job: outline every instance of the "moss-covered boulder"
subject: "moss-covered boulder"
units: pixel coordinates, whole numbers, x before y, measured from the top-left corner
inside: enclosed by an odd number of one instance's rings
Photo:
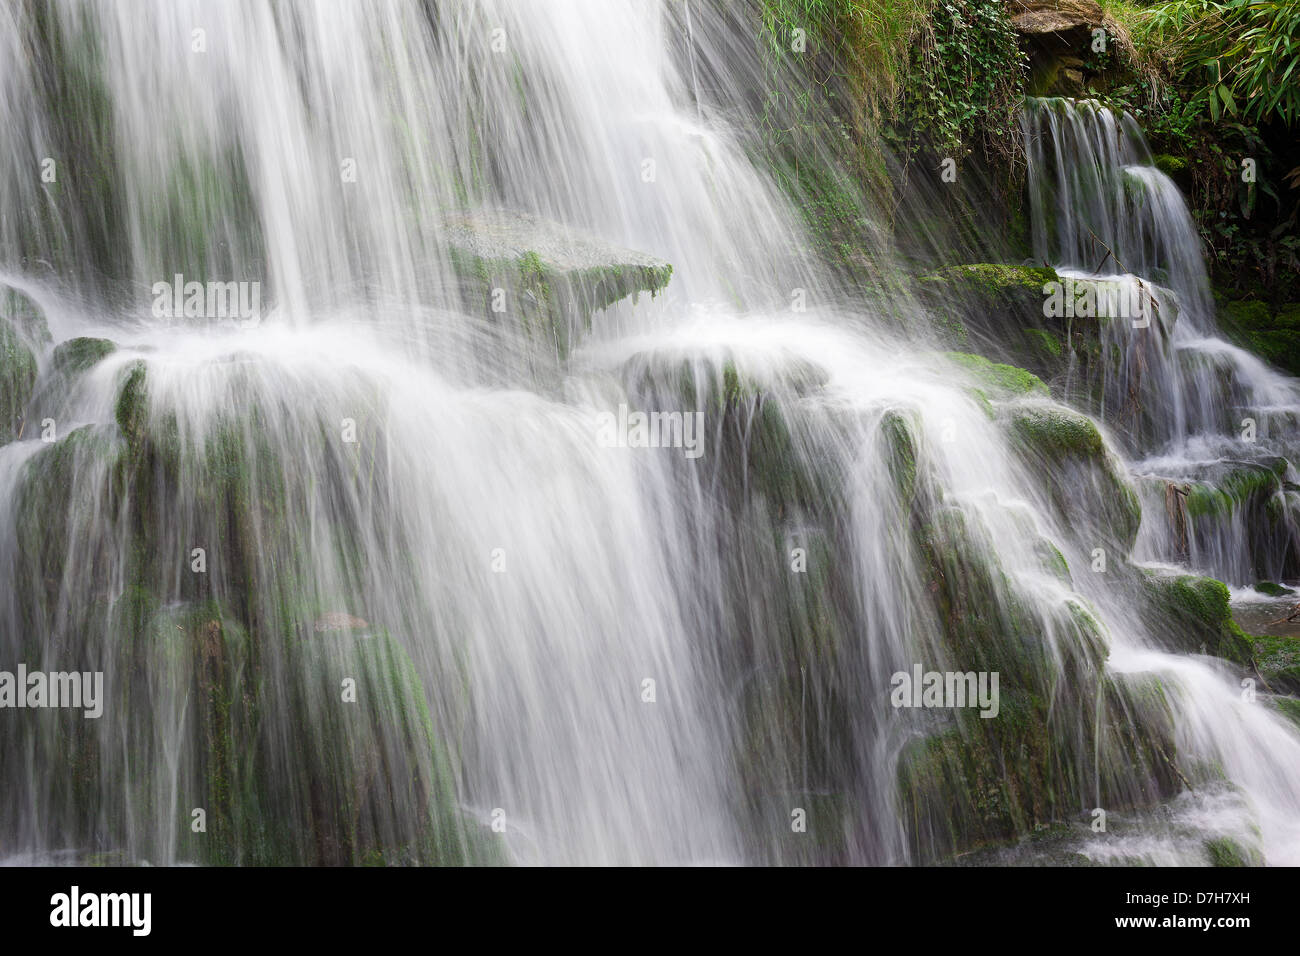
[[[1177,792],[1181,781],[1172,761],[1175,752],[1172,714],[1159,683],[1144,676],[1111,679],[1094,672],[1081,687],[1062,682],[1054,691],[1003,690],[1000,716],[989,720],[962,715],[955,727],[918,737],[903,747],[898,763],[898,801],[912,841],[913,857],[921,862],[935,862],[1032,836],[1088,814],[1098,803],[1111,810],[1150,806]],[[1078,740],[1071,720],[1082,719],[1091,730],[1084,740]]]
[[[959,366],[975,384],[975,387],[982,397],[998,399],[1033,396],[1047,398],[1050,394],[1048,387],[1034,374],[1018,367],[993,362],[979,355],[957,352],[948,352],[945,357]]]
[[[1179,179],[1186,173],[1189,167],[1188,159],[1184,156],[1179,156],[1168,154],[1156,154],[1153,158],[1153,164],[1161,171],[1172,178]]]
[[[1224,301],[1219,302],[1219,323],[1224,332],[1237,344],[1252,351],[1271,364],[1293,375],[1300,375],[1300,303],[1290,303],[1274,309],[1262,300],[1244,300]]]
[[[1188,517],[1193,520],[1225,517],[1238,513],[1258,514],[1270,498],[1283,490],[1288,463],[1279,457],[1265,461],[1255,462],[1237,461],[1218,466],[1205,479],[1188,481],[1185,490],[1185,506]]]
[[[727,353],[689,358],[678,354],[642,353],[625,361],[618,372],[627,392],[629,412],[702,415],[701,454],[717,467],[725,488],[739,500],[756,494],[779,516],[788,516],[794,508],[823,511],[835,498],[841,485],[827,456],[818,456],[809,443],[814,436],[801,425],[801,400],[818,392],[828,380],[828,372],[814,363],[795,357],[763,368],[753,367]]]
[[[149,412],[147,380],[148,375],[146,362],[136,361],[126,368],[114,407],[115,419],[125,438],[134,444],[144,438],[148,422]]]
[[[100,601],[110,595],[93,589],[106,587],[116,577],[119,540],[116,523],[123,496],[116,468],[123,449],[113,426],[87,426],[74,430],[57,441],[43,446],[25,462],[15,489],[15,527],[17,554],[15,595],[23,625],[21,633],[35,639],[41,636],[75,637],[84,628],[98,629],[105,610]]]
[[[1113,362],[1102,346],[1102,327],[1111,319],[1097,315],[1098,309],[1076,309],[1073,316],[1052,304],[1068,291],[1076,296],[1091,294],[1100,301],[1101,293],[1090,280],[1065,279],[1052,268],[985,263],[952,266],[914,279],[917,297],[937,319],[938,333],[952,347],[986,356],[991,360],[1027,370],[1045,381],[1059,398],[1088,401],[1100,409],[1106,362]]]
[[[993,719],[963,707],[930,716],[909,729],[919,736],[903,749],[898,768],[899,801],[916,859],[940,860],[1072,818],[1095,805],[1099,786],[1108,807],[1145,805],[1168,795],[1176,786],[1172,723],[1164,696],[1139,682],[1117,680],[1106,673],[1108,640],[1103,626],[1087,603],[1073,596],[1047,605],[1042,591],[1005,567],[976,511],[949,501],[905,420],[894,423],[896,455],[895,481],[910,492],[912,543],[925,575],[921,590],[933,601],[933,623],[919,652],[937,670],[999,673],[1001,708]],[[1087,520],[1110,529],[1108,539],[1129,543],[1137,525],[1136,504],[1117,489],[1124,486],[1095,427],[1086,418],[1036,399],[1015,398],[1016,392],[1041,395],[1041,384],[1020,374],[1001,373],[987,386],[1000,396],[998,411],[1013,428],[1016,414],[1023,416],[1021,441],[1048,470],[1065,476],[1060,493],[1087,500],[1075,525]],[[1053,543],[1043,538],[1038,549],[1044,572],[1070,584],[1069,566]],[[1119,498],[1118,515],[1105,510]]]
[[[1263,457],[1253,461],[1237,459],[1195,464],[1182,474],[1160,478],[1164,488],[1163,518],[1169,525],[1169,538],[1174,548],[1168,559],[1206,567],[1238,586],[1259,581],[1265,594],[1277,586],[1267,582],[1300,574],[1300,560],[1295,539],[1295,516],[1299,507],[1287,480],[1289,461],[1280,457]],[[1152,494],[1160,494],[1160,488],[1155,486]],[[1219,559],[1221,566],[1207,563]]]
[[[314,632],[288,642],[280,665],[286,668],[288,699],[279,703],[278,724],[292,733],[287,740],[268,740],[255,771],[266,782],[261,801],[268,841],[291,859],[316,864],[461,864],[502,862],[503,856],[485,828],[474,823],[459,809],[451,754],[435,734],[424,683],[403,644],[380,627],[364,632]]]
[[[1214,579],[1201,576],[1148,571],[1144,578],[1149,604],[1147,615],[1153,633],[1164,636],[1174,649],[1187,653],[1201,653],[1218,656],[1242,666],[1249,666],[1253,655],[1251,640],[1234,621],[1229,602],[1229,592],[1226,585]]]
[[[1041,341],[1021,337],[1023,329],[1040,327],[1044,316],[1045,286],[1060,279],[1055,270],[1047,267],[1016,266],[988,262],[953,266],[917,277],[913,283],[919,299],[937,315],[946,317],[950,338],[988,340],[1008,354],[1035,353],[1044,348]]]
[[[1113,555],[1126,556],[1131,552],[1141,520],[1141,504],[1118,459],[1109,451],[1097,426],[1086,416],[1060,405],[1025,401],[1006,407],[1005,418],[1012,443],[1046,484],[1052,503],[1067,525],[1076,529],[1090,549],[1101,547]]]
[[[77,337],[61,343],[54,349],[51,361],[51,372],[72,376],[78,375],[88,370],[112,353],[116,351],[116,344],[107,339],[92,337]]]
[[[48,328],[43,314],[34,301],[14,288],[0,282],[0,444],[13,440],[25,431],[24,412],[35,387],[39,368],[38,355],[49,339]]]
[[[1292,636],[1249,636],[1251,658],[1256,671],[1265,684],[1267,689],[1275,693],[1300,695],[1300,638]]]
[[[81,386],[90,371],[117,350],[116,344],[106,339],[89,337],[78,337],[61,343],[54,348],[49,361],[42,370],[28,405],[27,415],[31,418],[33,428],[48,417],[58,423],[67,421],[69,408],[77,405],[82,394]]]
[[[1253,589],[1257,592],[1270,597],[1286,597],[1297,593],[1292,589],[1273,582],[1261,581],[1253,584]]]
[[[463,284],[464,293],[470,304],[484,311],[489,318],[511,317],[528,336],[552,343],[560,355],[567,355],[571,342],[589,326],[592,314],[622,299],[645,291],[655,295],[671,281],[672,265],[649,255],[618,247],[595,236],[538,217],[497,212],[463,216],[448,221],[446,233],[451,261]]]

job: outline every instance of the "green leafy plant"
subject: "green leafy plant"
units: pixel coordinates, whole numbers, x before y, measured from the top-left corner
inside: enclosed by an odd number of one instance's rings
[[[1146,9],[1133,18],[1144,43],[1160,51],[1175,75],[1194,91],[1192,104],[1207,111],[1214,120],[1239,117],[1250,121],[1263,122],[1275,119],[1292,126],[1300,119],[1300,4],[1292,0],[1169,0]]]
[[[911,68],[903,99],[900,128],[905,130],[906,146],[922,145],[936,155],[962,159],[979,143],[989,152],[1011,158],[1019,149],[1018,115],[1027,65],[1005,4],[983,0],[944,0],[934,5],[914,47]]]

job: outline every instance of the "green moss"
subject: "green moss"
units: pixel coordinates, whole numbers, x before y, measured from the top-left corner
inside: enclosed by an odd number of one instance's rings
[[[994,263],[976,263],[953,266],[920,276],[915,280],[918,291],[928,298],[936,295],[951,301],[966,300],[968,304],[988,309],[1001,308],[1019,309],[1041,316],[1045,284],[1060,281],[1055,269],[1044,267],[1017,266]]]
[[[1300,329],[1271,329],[1250,332],[1240,337],[1241,343],[1266,361],[1294,375],[1300,375]]]
[[[1296,593],[1294,590],[1277,584],[1272,582],[1262,581],[1256,583],[1252,588],[1258,592],[1273,597],[1285,597]]]
[[[1300,727],[1300,699],[1293,697],[1284,697],[1279,696],[1267,698],[1280,713],[1299,727]]]
[[[914,496],[917,474],[917,449],[913,429],[915,425],[899,412],[889,412],[881,419],[881,428],[888,450],[888,466],[901,502],[910,502]]]
[[[1284,636],[1250,636],[1249,641],[1255,669],[1270,690],[1276,693],[1300,694],[1300,638]]]
[[[1229,837],[1217,837],[1205,841],[1204,847],[1210,859],[1211,865],[1215,867],[1237,867],[1258,866],[1263,864],[1263,860],[1259,853],[1248,850],[1237,841]]]
[[[94,574],[102,569],[107,580],[117,542],[106,542],[96,522],[111,520],[120,494],[112,472],[122,446],[112,427],[86,425],[67,434],[54,443],[43,445],[24,465],[15,488],[16,545],[23,558],[18,567],[21,585],[13,590],[25,633],[38,636],[59,632],[60,627],[75,633],[103,629],[106,610],[95,600],[69,600],[65,592],[75,586],[68,576],[71,568]],[[91,507],[95,502],[105,502],[104,514],[97,514]]]
[[[1085,416],[1059,406],[1025,406],[1014,409],[1011,422],[1014,433],[1023,443],[1048,459],[1058,459],[1068,456],[1083,458],[1102,458],[1106,453],[1105,443],[1095,424]]]
[[[1059,337],[1043,329],[1027,329],[1026,334],[1036,341],[1047,355],[1055,359],[1064,358],[1065,346]]]
[[[1247,329],[1259,329],[1268,328],[1271,324],[1271,318],[1267,303],[1257,300],[1239,300],[1225,303],[1220,310],[1220,317],[1232,325]]]
[[[1273,322],[1275,327],[1289,329],[1300,329],[1300,303],[1289,303],[1280,307],[1274,315]]]
[[[1177,177],[1188,169],[1188,161],[1185,157],[1166,154],[1158,154],[1153,157],[1154,166],[1171,177]]]
[[[115,418],[124,435],[131,441],[139,439],[144,433],[148,418],[147,365],[142,361],[137,361],[128,366],[115,406]]]
[[[21,292],[0,282],[0,319],[6,320],[34,349],[39,349],[51,341],[47,320],[42,310],[33,299]]]
[[[1047,396],[1049,391],[1046,385],[1035,375],[1021,368],[992,362],[978,355],[968,353],[950,352],[944,355],[963,369],[983,388],[988,390],[994,398],[1036,395]]]
[[[1295,375],[1300,375],[1300,305],[1293,304],[1282,307],[1275,314],[1262,300],[1233,300],[1219,303],[1219,321],[1224,331],[1237,344],[1254,352],[1266,361]]]
[[[297,724],[302,745],[293,750],[294,776],[314,781],[318,789],[301,830],[290,820],[274,820],[280,839],[295,846],[295,854],[316,862],[355,864],[378,860],[451,865],[503,862],[496,842],[482,837],[462,815],[455,794],[451,755],[435,735],[425,688],[403,644],[381,629],[369,635],[316,634],[292,647],[291,719]],[[340,689],[342,678],[355,680],[356,703],[342,702]]]
[[[1050,287],[1063,281],[1052,268],[979,263],[950,267],[913,279],[916,296],[943,325],[960,326],[961,338],[949,334],[945,339],[954,344],[976,343],[986,358],[1022,368],[1051,384],[1071,382],[1072,392],[1082,388],[1099,400],[1102,377],[1099,319],[1046,314]]]
[[[1157,630],[1181,650],[1190,653],[1204,653],[1218,656],[1245,666],[1251,662],[1254,652],[1252,641],[1233,620],[1229,601],[1230,595],[1226,584],[1212,578],[1193,575],[1170,575],[1153,571],[1146,574],[1147,592],[1152,604],[1149,618]]]
[[[491,319],[512,318],[526,335],[551,343],[562,357],[568,353],[575,320],[583,328],[589,327],[593,313],[631,295],[635,300],[643,291],[655,295],[670,282],[674,267],[658,259],[606,244],[595,237],[528,216],[488,216],[456,218],[448,223],[449,261],[460,278],[468,305],[485,311]],[[504,312],[495,311],[494,290],[505,291]]]
[[[69,375],[78,375],[89,369],[116,350],[116,345],[108,339],[88,337],[79,337],[61,343],[54,350],[52,358],[52,368],[54,372]]]
[[[1005,418],[1012,441],[1029,464],[1040,474],[1063,521],[1091,540],[1093,546],[1102,546],[1127,555],[1131,551],[1141,519],[1141,504],[1120,464],[1108,451],[1100,431],[1088,417],[1062,406],[1034,403],[1025,403],[1008,407]]]
[[[1188,483],[1185,505],[1188,516],[1192,518],[1223,517],[1243,509],[1261,506],[1281,488],[1285,471],[1285,462],[1279,458],[1274,464],[1245,463],[1232,467],[1214,481],[1198,481]]]
[[[1071,584],[1072,580],[1068,563],[1061,551],[1051,542],[1042,538],[1035,546],[1035,552],[1041,560],[1044,571],[1057,578],[1067,585]]]

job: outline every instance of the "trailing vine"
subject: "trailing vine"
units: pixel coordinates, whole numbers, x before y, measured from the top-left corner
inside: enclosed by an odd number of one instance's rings
[[[904,90],[892,138],[909,153],[923,150],[935,156],[952,158],[959,163],[979,146],[989,157],[1012,164],[1020,151],[1017,119],[1028,65],[1005,5],[993,0],[941,0],[933,6],[920,31],[914,49],[909,80]]]

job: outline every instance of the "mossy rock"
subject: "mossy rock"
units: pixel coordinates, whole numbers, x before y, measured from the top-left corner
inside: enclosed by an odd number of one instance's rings
[[[915,516],[913,535],[927,574],[926,590],[932,597],[938,619],[942,624],[942,646],[963,669],[1001,673],[1003,682],[1032,683],[1045,667],[1047,648],[1018,598],[998,558],[984,544],[976,518],[960,508],[940,503],[925,508],[927,514]]]
[[[33,636],[61,633],[56,621],[69,633],[103,625],[95,617],[103,610],[87,599],[87,585],[102,587],[113,578],[118,542],[106,538],[100,522],[111,523],[123,495],[114,471],[123,449],[113,427],[86,425],[45,446],[26,461],[14,490],[19,584],[14,590],[26,634]],[[94,504],[104,502],[106,514],[95,512]]]
[[[1131,551],[1141,522],[1141,504],[1119,461],[1110,453],[1096,424],[1086,416],[1063,406],[1029,401],[1008,405],[1004,415],[1013,444],[1042,478],[1061,518],[1087,537],[1091,548],[1102,547],[1126,557]]]
[[[1158,693],[1148,700],[1107,680],[1093,688],[1060,684],[1052,699],[1044,694],[1002,689],[1002,712],[992,720],[963,714],[955,727],[915,739],[903,748],[898,765],[898,804],[911,837],[913,855],[921,862],[938,862],[1043,832],[1088,811],[1098,798],[1107,807],[1150,805],[1170,796],[1180,785],[1167,755],[1173,754],[1173,724],[1167,703]],[[1078,718],[1094,729],[1085,742],[1076,741]]]
[[[1274,696],[1266,699],[1285,717],[1300,727],[1300,699],[1293,697]]]
[[[1243,867],[1262,866],[1264,862],[1262,854],[1255,850],[1249,849],[1230,837],[1216,837],[1204,841],[1204,848],[1213,867]]]
[[[1266,361],[1294,375],[1300,375],[1300,304],[1290,304],[1274,311],[1262,300],[1233,300],[1219,303],[1219,322],[1226,335],[1237,344],[1253,352]]]
[[[1300,638],[1287,636],[1249,636],[1249,641],[1255,669],[1270,690],[1275,693],[1300,694]]]
[[[955,266],[915,278],[914,286],[918,298],[936,318],[939,332],[951,346],[982,352],[997,360],[1030,369],[1037,375],[1053,377],[1060,370],[1071,347],[1068,325],[1044,315],[1045,285],[1060,280],[1054,269],[984,263]]]
[[[127,366],[115,405],[115,418],[124,436],[133,444],[143,437],[149,419],[149,408],[147,378],[147,364],[143,361],[137,361]]]
[[[116,350],[117,346],[106,338],[78,337],[61,343],[53,349],[50,360],[37,379],[36,387],[28,406],[28,412],[34,423],[49,417],[59,422],[65,418],[64,411],[77,393],[80,380],[92,369]]]
[[[1292,589],[1272,582],[1262,581],[1253,585],[1253,589],[1257,592],[1272,597],[1286,597],[1297,593]]]
[[[50,339],[47,322],[42,311],[31,298],[0,281],[0,445],[13,440],[25,431],[24,410],[35,389],[39,367],[37,357]]]
[[[1261,506],[1282,488],[1286,471],[1286,460],[1275,459],[1267,462],[1237,462],[1208,480],[1189,482],[1186,487],[1185,508],[1188,516],[1193,519],[1224,517]]]
[[[294,814],[306,813],[301,830],[278,821],[285,838],[294,841],[299,858],[318,863],[398,862],[455,865],[504,862],[496,843],[462,814],[456,798],[451,756],[436,738],[423,683],[403,645],[381,628],[366,634],[316,633],[291,648],[288,662],[293,678],[290,719],[296,724],[301,745],[279,754],[292,762],[290,773],[279,776],[287,785],[298,779],[309,782],[309,792],[294,798]],[[344,680],[355,681],[355,703],[344,700]]]
[[[52,355],[51,368],[52,373],[73,377],[84,373],[116,350],[117,345],[108,339],[89,337],[78,337],[64,342],[55,347]]]
[[[918,423],[913,417],[897,411],[890,411],[883,416],[880,425],[888,455],[888,467],[901,503],[910,503],[915,496],[917,476],[917,431]]]
[[[1021,297],[1032,302],[1034,308],[1041,310],[1044,285],[1059,279],[1055,270],[1049,267],[1020,266],[994,263],[977,263],[952,266],[937,272],[919,277],[917,281],[920,286],[963,287],[990,304],[1005,302],[1009,298]]]
[[[1251,639],[1233,620],[1230,604],[1230,592],[1224,583],[1209,577],[1148,571],[1144,578],[1150,605],[1146,616],[1156,634],[1162,635],[1172,647],[1186,653],[1203,653],[1221,657],[1241,666],[1250,666],[1254,652]]]
[[[991,360],[1028,370],[1070,402],[1084,401],[1089,408],[1103,409],[1103,388],[1108,360],[1102,345],[1102,317],[1058,314],[1048,305],[1065,285],[1065,281],[1053,268],[1036,266],[977,263],[954,266],[916,278],[913,283],[918,298],[938,320],[940,334],[950,346],[983,355]],[[1089,280],[1075,279],[1074,287],[1085,292],[1093,283]]]
[[[1189,165],[1186,157],[1167,154],[1158,154],[1153,157],[1154,166],[1172,178],[1177,178],[1187,171]]]
[[[533,216],[498,213],[458,216],[447,223],[449,259],[462,284],[464,297],[494,320],[504,314],[515,319],[522,334],[551,343],[561,357],[568,354],[574,336],[590,326],[592,314],[618,301],[645,292],[655,295],[670,282],[674,267],[661,259],[617,246],[579,230]],[[494,290],[503,291],[505,312],[494,309]]]
[[[0,281],[0,318],[8,321],[17,332],[35,349],[40,349],[48,345],[51,339],[47,320],[41,307],[28,295]]]
[[[619,369],[628,393],[630,411],[681,410],[684,414],[703,413],[704,455],[721,461],[724,484],[734,495],[760,494],[780,517],[795,507],[818,512],[836,493],[841,484],[830,468],[816,466],[813,450],[806,446],[807,435],[801,425],[801,400],[822,388],[829,376],[824,368],[799,358],[753,374],[728,356],[693,358],[651,354],[634,356]]]
[[[944,356],[959,366],[976,382],[978,391],[989,398],[1002,399],[1013,397],[1037,396],[1046,397],[1050,394],[1048,387],[1034,374],[1018,367],[993,362],[981,356],[969,353],[949,352]]]
[[[1097,459],[1106,454],[1105,443],[1095,423],[1085,416],[1060,406],[1037,406],[1028,405],[1015,408],[1011,421],[1014,432],[1024,444],[1052,461],[1064,458]]]

